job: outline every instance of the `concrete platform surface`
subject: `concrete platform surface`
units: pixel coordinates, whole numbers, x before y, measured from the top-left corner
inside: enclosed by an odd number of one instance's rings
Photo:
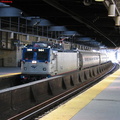
[[[69,120],[120,120],[120,75],[118,78],[103,91],[95,98],[85,107],[81,110],[71,119]]]
[[[38,120],[120,120],[120,69],[114,73],[110,75],[101,81],[97,84],[87,90],[81,94],[75,97],[64,104],[55,109],[48,114]]]
[[[0,75],[2,75],[14,73],[20,73],[21,72],[20,68],[21,69],[20,67],[0,67]]]

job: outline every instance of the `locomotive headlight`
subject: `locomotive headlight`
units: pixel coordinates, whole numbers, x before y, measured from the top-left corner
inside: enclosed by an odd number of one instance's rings
[[[44,52],[44,49],[38,49],[39,52]]]
[[[32,49],[27,49],[27,51],[32,51]]]
[[[48,69],[44,68],[43,67],[43,71],[46,71]]]
[[[27,69],[27,67],[24,67],[25,72]]]
[[[33,59],[32,63],[35,64],[38,62],[34,60]]]

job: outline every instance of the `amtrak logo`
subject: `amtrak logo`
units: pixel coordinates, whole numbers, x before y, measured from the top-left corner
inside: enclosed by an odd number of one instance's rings
[[[33,65],[31,67],[35,69],[37,66]]]

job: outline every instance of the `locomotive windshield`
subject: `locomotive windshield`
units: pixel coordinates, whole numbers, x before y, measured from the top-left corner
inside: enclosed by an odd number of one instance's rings
[[[23,59],[26,60],[39,60],[42,61],[40,62],[49,61],[49,49],[24,49],[23,52]]]
[[[33,58],[33,52],[25,52],[24,57],[25,60],[32,60]]]
[[[48,52],[46,51],[42,52],[37,52],[37,60],[41,60],[45,61],[48,60]]]

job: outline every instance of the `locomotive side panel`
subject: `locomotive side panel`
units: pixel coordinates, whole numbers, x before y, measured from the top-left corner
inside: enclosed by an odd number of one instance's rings
[[[76,52],[58,52],[57,55],[57,64],[58,74],[65,73],[71,71],[77,70],[79,68],[78,64],[79,60],[78,61],[79,57],[78,59],[78,53]]]

